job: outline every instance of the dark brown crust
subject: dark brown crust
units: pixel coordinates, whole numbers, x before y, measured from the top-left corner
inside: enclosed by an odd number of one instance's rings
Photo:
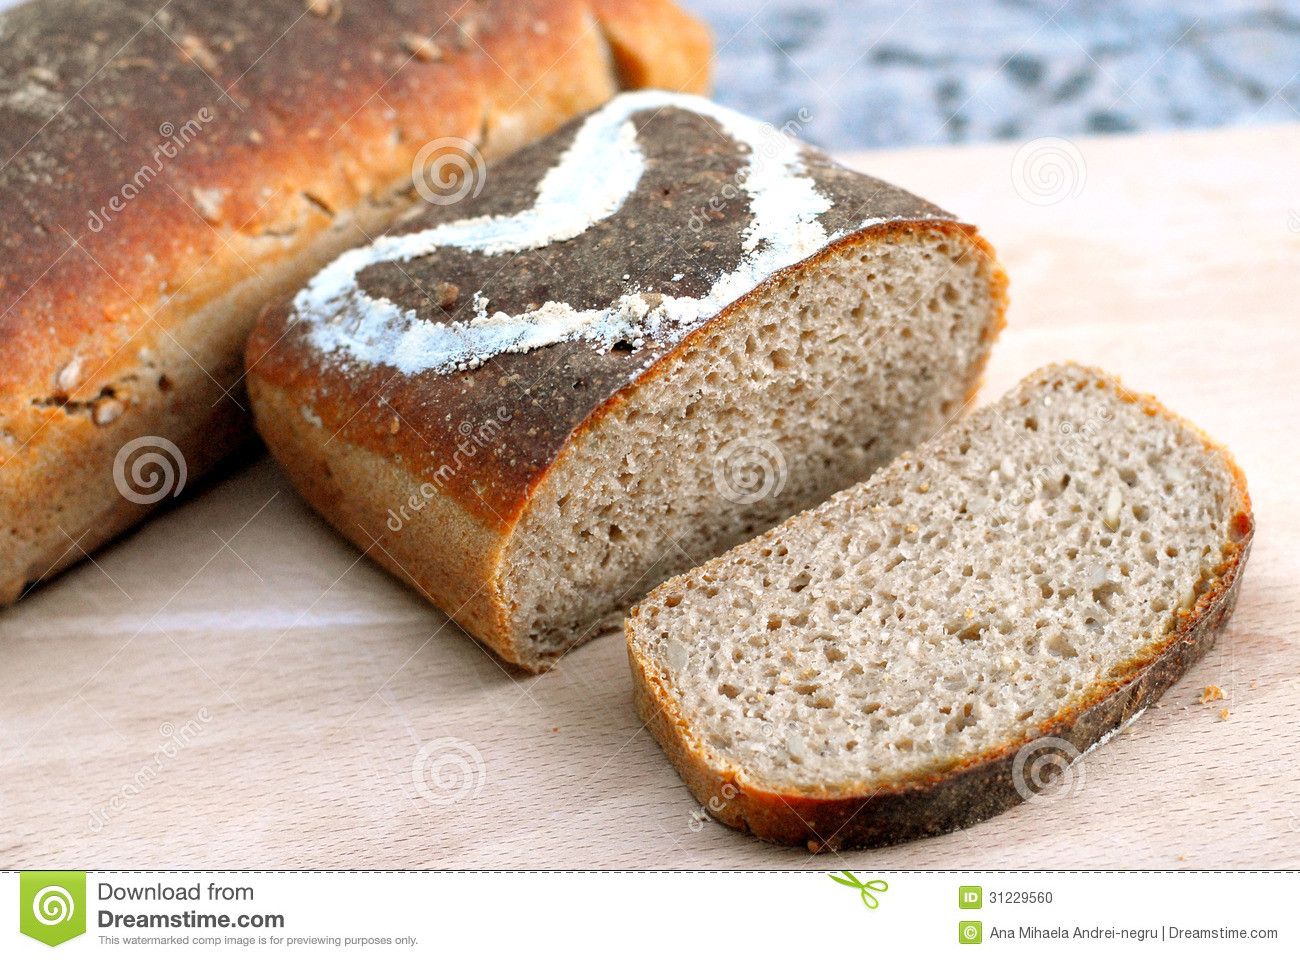
[[[0,381],[0,520],[0,600],[13,600],[26,582],[82,557],[56,529],[62,524],[89,549],[148,513],[118,497],[111,476],[114,453],[130,438],[161,434],[181,446],[194,479],[250,435],[240,387],[243,339],[261,304],[286,294],[353,237],[337,226],[351,219],[370,232],[383,228],[403,205],[415,153],[429,140],[454,135],[476,143],[487,157],[501,155],[603,100],[635,78],[697,91],[707,83],[705,29],[664,0],[347,0],[340,3],[174,0],[163,8],[135,0],[37,0],[0,15]],[[170,160],[155,151],[199,116],[209,116]],[[110,428],[94,422],[95,406],[109,400],[126,408]],[[156,166],[119,212],[108,207],[148,165]],[[193,377],[181,377],[167,364],[169,350]],[[75,359],[81,374],[59,378]]]
[[[827,796],[767,791],[746,783],[738,770],[714,768],[647,657],[641,656],[634,608],[626,628],[637,710],[696,798],[708,807],[709,816],[771,842],[806,845],[813,851],[883,846],[953,831],[996,815],[1025,800],[1012,779],[1016,755],[1030,744],[1045,738],[1063,739],[1081,753],[1153,703],[1208,651],[1234,610],[1255,529],[1245,477],[1227,450],[1147,395],[1130,394],[1109,377],[1123,400],[1141,405],[1149,415],[1167,417],[1194,432],[1209,448],[1221,454],[1230,470],[1237,499],[1223,561],[1215,577],[1190,612],[1180,613],[1176,628],[1148,657],[1125,665],[1123,676],[1095,687],[1087,699],[1022,738],[943,773],[903,785],[862,794]],[[644,603],[664,592],[683,589],[680,581],[725,560],[721,558],[661,586]]]

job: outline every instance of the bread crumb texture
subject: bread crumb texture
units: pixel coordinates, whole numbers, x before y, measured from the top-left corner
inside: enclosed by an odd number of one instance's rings
[[[1192,428],[1092,369],[1051,367],[866,482],[650,595],[632,618],[633,658],[640,657],[708,765],[757,788],[811,795],[845,795],[927,778],[1034,735],[1150,660],[1230,564],[1249,529],[1248,502],[1227,455]],[[1212,686],[1204,700],[1223,696]]]
[[[502,565],[512,634],[526,638],[534,656],[544,659],[596,634],[601,615],[622,612],[651,587],[773,526],[867,476],[904,450],[938,430],[965,403],[991,344],[988,266],[965,242],[938,228],[912,231],[896,242],[865,242],[843,248],[808,270],[794,273],[732,312],[705,337],[669,358],[623,403],[616,405],[571,449],[532,496]]]

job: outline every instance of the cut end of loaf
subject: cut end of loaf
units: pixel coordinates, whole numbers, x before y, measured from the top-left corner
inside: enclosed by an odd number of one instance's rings
[[[627,628],[641,712],[698,797],[733,784],[720,818],[772,840],[838,846],[888,843],[948,830],[994,814],[1048,786],[1025,774],[1028,755],[1051,739],[1060,757],[1028,769],[1058,770],[1158,696],[1212,642],[1214,628],[1228,614],[1253,527],[1244,480],[1226,452],[1146,397],[1136,397],[1100,372],[1072,366],[1042,370],[1013,392],[853,489],[691,573],[665,584],[639,605]]]
[[[1002,274],[978,240],[956,225],[931,225],[864,234],[757,290],[684,344],[587,426],[533,494],[506,554],[504,582],[510,620],[506,633],[520,638],[530,665],[544,666],[575,644],[596,635],[654,585],[760,532],[865,476],[937,430],[963,406],[975,388],[993,339],[1002,325]]]

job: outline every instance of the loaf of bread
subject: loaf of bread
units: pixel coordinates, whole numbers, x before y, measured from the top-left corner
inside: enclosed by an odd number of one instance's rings
[[[628,86],[649,85],[697,90],[705,86],[708,42],[704,29],[665,0],[220,0],[36,0],[0,15],[0,394],[0,604],[73,562],[200,476],[251,434],[241,382],[245,337],[264,303],[289,295],[340,251],[384,229],[415,197],[416,178],[437,201],[458,187],[448,168],[458,162],[473,182],[480,156],[501,156]]]
[[[855,487],[652,592],[628,620],[627,635],[638,709],[708,815],[766,839],[823,849],[895,843],[968,825],[1070,783],[1072,762],[1142,712],[1206,652],[1233,608],[1255,528],[1244,478],[1227,451],[1147,397],[1133,394],[1100,371],[1065,365],[1040,370],[1005,398],[958,423]]]
[[[972,394],[1002,319],[1006,278],[975,229],[902,190],[836,165],[788,135],[697,97],[647,91],[627,94],[489,168],[485,190],[453,207],[429,208],[368,247],[347,252],[257,326],[248,348],[249,384],[260,433],[307,500],[374,559],[409,582],[507,661],[542,670],[668,575],[690,567],[857,480],[940,428]]]

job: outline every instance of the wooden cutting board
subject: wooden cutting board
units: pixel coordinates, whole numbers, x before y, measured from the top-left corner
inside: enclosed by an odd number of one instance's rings
[[[1300,501],[1300,317],[1300,177],[1300,126],[1036,144],[1018,155],[1017,144],[885,153],[848,158],[856,166],[906,186],[975,221],[996,245],[1012,278],[1012,310],[982,397],[994,397],[1041,363],[1070,358],[1113,369],[1231,445],[1249,477],[1259,530],[1236,616],[1214,651],[1133,728],[1085,758],[1080,788],[1056,802],[1026,805],[967,831],[891,849],[811,858],[806,851],[775,848],[691,815],[698,807],[634,715],[621,636],[607,636],[575,652],[543,678],[511,673],[313,517],[270,462],[261,461],[142,529],[0,616],[0,867],[865,867],[1300,867]],[[1210,683],[1228,695],[1222,703],[1198,703]],[[1048,178],[1053,158],[1065,180]]]

